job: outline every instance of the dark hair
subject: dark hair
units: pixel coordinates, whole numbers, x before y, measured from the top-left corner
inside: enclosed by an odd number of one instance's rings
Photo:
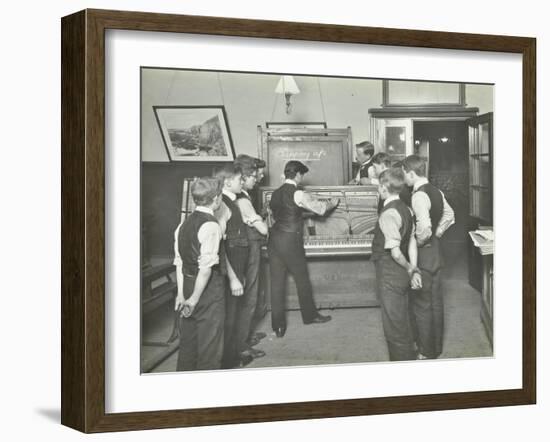
[[[414,171],[418,177],[426,177],[426,163],[424,159],[417,155],[410,155],[404,159],[402,164],[403,168],[406,172]]]
[[[222,181],[216,178],[212,177],[204,177],[198,178],[192,182],[190,189],[193,200],[197,206],[207,206],[211,204],[214,200],[222,191]]]
[[[388,154],[384,152],[378,152],[372,159],[373,163],[380,164],[385,164],[388,168],[391,166],[391,162],[390,158]]]
[[[287,162],[284,169],[284,174],[285,178],[289,178],[291,179],[295,178],[295,177],[297,173],[301,173],[302,175],[308,172],[309,170],[307,166],[301,162],[292,160],[292,161]]]
[[[363,142],[356,144],[356,148],[361,150],[365,155],[369,155],[372,157],[374,154],[374,146],[371,142],[367,141],[363,141]]]
[[[399,194],[403,189],[405,185],[405,179],[403,169],[399,168],[392,167],[383,171],[379,177],[379,184],[385,186],[391,194]]]
[[[264,168],[266,167],[266,162],[262,159],[258,158],[254,158],[255,164],[255,165],[257,169]]]
[[[226,165],[220,170],[216,172],[215,177],[222,182],[222,186],[226,179],[231,179],[238,175],[242,175],[242,169],[239,165],[232,163]]]
[[[253,174],[257,169],[265,167],[266,165],[265,161],[245,154],[241,154],[237,156],[234,162],[235,165],[239,166],[242,170],[243,175],[249,176]]]

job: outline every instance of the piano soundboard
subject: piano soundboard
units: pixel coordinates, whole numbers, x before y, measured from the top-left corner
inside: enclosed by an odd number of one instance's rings
[[[307,257],[370,256],[372,249],[373,231],[378,218],[378,195],[377,186],[368,185],[366,186],[309,186],[304,189],[320,199],[339,198],[341,203],[329,216],[306,218],[304,222],[304,246]],[[263,210],[268,214],[268,223],[271,227],[274,221],[268,209],[271,195],[275,188],[261,188]]]

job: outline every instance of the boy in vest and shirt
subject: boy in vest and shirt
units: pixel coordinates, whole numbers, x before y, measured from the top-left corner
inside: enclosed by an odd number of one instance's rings
[[[379,191],[380,197],[384,202],[375,230],[372,248],[372,260],[375,265],[377,285],[377,291],[381,306],[383,328],[388,348],[390,361],[412,360],[417,358],[409,323],[408,291],[411,287],[417,289],[422,285],[420,271],[416,266],[417,252],[412,211],[399,197],[405,183],[403,170],[395,168],[391,168],[382,172],[379,177]]]
[[[455,221],[454,212],[447,202],[442,192],[427,180],[426,173],[426,161],[417,155],[411,155],[404,160],[402,165],[407,184],[413,187],[412,206],[416,221],[416,236],[418,247],[418,265],[422,273],[422,289],[411,293],[411,324],[419,353],[418,359],[436,358],[442,353],[444,326],[444,316],[443,297],[441,283],[441,269],[443,264],[440,239],[446,231]]]
[[[179,326],[180,343],[177,364],[177,371],[206,370],[219,369],[222,362],[225,310],[225,273],[223,263],[219,258],[219,250],[222,237],[222,231],[213,213],[221,204],[221,185],[218,179],[210,178],[201,178],[191,183],[191,192],[196,208],[175,231],[175,260],[177,279],[177,294],[175,302],[175,310],[180,311]]]
[[[364,141],[356,145],[356,154],[357,162],[352,163],[352,174],[355,178],[349,184],[369,184],[369,178],[373,177],[372,161],[374,153],[374,145],[368,141]]]
[[[284,336],[287,327],[285,314],[286,282],[288,272],[292,275],[296,285],[303,324],[323,323],[329,321],[332,317],[322,315],[318,312],[313,300],[312,288],[307,265],[303,241],[303,217],[307,212],[321,216],[325,216],[338,206],[339,200],[321,201],[298,187],[309,169],[302,163],[298,161],[288,161],[284,167],[285,183],[272,193],[270,207],[275,222],[271,229],[268,244],[269,263],[271,282],[271,295],[272,327],[279,339]]]
[[[251,354],[255,358],[261,357],[266,354],[261,350],[252,347],[259,342],[250,342],[249,338],[253,331],[253,317],[257,306],[259,287],[259,278],[261,258],[261,248],[267,238],[268,226],[254,208],[250,193],[256,187],[258,170],[256,159],[246,155],[239,155],[235,161],[242,171],[242,190],[236,201],[245,224],[248,237],[248,259],[245,277],[244,295],[240,301],[241,307],[238,311],[239,315],[237,319],[237,343],[241,355]]]
[[[240,355],[237,335],[238,331],[240,311],[242,307],[242,295],[244,291],[245,281],[248,259],[248,238],[247,227],[243,220],[237,204],[237,196],[242,192],[242,173],[240,168],[233,164],[228,164],[215,175],[222,184],[222,203],[216,216],[221,224],[226,226],[225,231],[224,249],[227,260],[228,275],[231,283],[231,275],[235,276],[234,284],[239,285],[239,296],[234,296],[232,291],[227,291],[226,302],[224,336],[224,349],[221,367],[226,369],[247,366],[253,359],[252,355]]]

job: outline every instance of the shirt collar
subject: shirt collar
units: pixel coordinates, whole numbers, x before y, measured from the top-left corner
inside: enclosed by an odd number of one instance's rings
[[[222,191],[223,193],[231,199],[231,201],[235,201],[237,197],[236,196],[234,193],[224,188]]]
[[[296,187],[297,187],[297,183],[294,180],[290,179],[285,179],[284,183],[287,184],[291,184],[295,186]]]
[[[399,195],[391,195],[385,199],[384,202],[384,206],[385,206],[391,202],[399,199]]]
[[[371,160],[371,158],[369,158],[369,159],[362,163],[361,162],[360,168],[362,168],[368,164]]]
[[[423,185],[428,183],[428,179],[425,177],[419,177],[418,179],[413,186],[413,191],[415,192]]]
[[[196,206],[195,210],[201,212],[209,214],[213,216],[213,211],[211,208],[203,206]]]
[[[250,198],[250,196],[248,192],[243,188],[242,191],[243,194],[249,198]]]

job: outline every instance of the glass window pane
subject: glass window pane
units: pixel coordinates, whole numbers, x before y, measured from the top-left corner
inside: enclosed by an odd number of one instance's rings
[[[406,155],[406,127],[386,127],[386,152],[390,155]]]

